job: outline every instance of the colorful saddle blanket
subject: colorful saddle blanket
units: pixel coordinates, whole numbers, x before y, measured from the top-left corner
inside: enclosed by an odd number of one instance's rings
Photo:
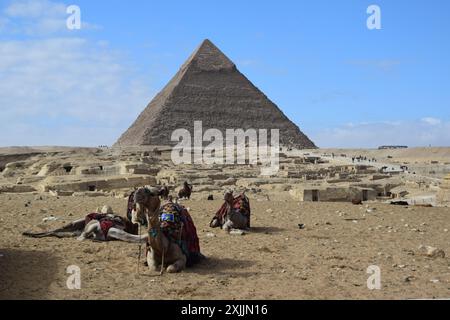
[[[233,209],[235,209],[242,213],[244,215],[248,217],[248,221],[247,228],[250,228],[250,219],[251,215],[250,202],[248,198],[245,194],[241,194],[233,199]],[[226,217],[228,207],[226,201],[216,213],[214,217],[214,219],[218,219],[221,226],[225,223],[225,215]]]
[[[183,206],[169,201],[161,206],[160,211],[160,217],[161,229],[165,236],[172,241],[178,244],[188,259],[188,265],[190,260],[190,259],[200,254],[200,248],[198,235],[192,218],[186,208]]]
[[[115,226],[125,230],[127,226],[125,222],[122,217],[106,214],[96,213],[92,213],[87,215],[85,219],[85,223],[86,225],[93,220],[99,221],[101,229],[105,237],[106,238],[110,229]]]

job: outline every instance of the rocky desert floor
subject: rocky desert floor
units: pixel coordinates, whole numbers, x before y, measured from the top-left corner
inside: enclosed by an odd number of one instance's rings
[[[212,215],[221,205],[221,200],[208,201],[197,199],[184,201],[196,223],[202,250],[207,257],[204,262],[179,274],[159,274],[150,272],[143,265],[137,275],[138,245],[118,242],[103,243],[90,241],[80,242],[75,239],[30,239],[20,235],[23,231],[55,228],[81,217],[105,204],[110,204],[118,213],[125,214],[126,200],[109,197],[54,197],[47,195],[19,194],[0,194],[0,299],[243,299],[415,299],[450,298],[450,208],[407,207],[376,203],[353,205],[349,203],[332,203],[285,201],[270,201],[250,196],[252,208],[252,230],[244,235],[229,235],[220,230],[207,227]],[[372,265],[379,266],[381,271],[381,290],[369,290],[367,286],[367,268]],[[65,271],[72,264],[81,268],[81,290],[69,290],[66,285],[69,274]],[[420,245],[432,246],[444,251],[447,256],[433,258],[421,255]],[[43,222],[44,218],[54,215],[59,220]],[[298,224],[305,224],[304,230],[299,228]],[[217,200],[221,195],[214,195]]]

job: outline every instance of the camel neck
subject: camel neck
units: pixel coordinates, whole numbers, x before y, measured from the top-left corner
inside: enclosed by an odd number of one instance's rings
[[[157,214],[149,217],[148,229],[149,237],[149,241],[150,245],[153,249],[159,253],[161,253],[165,246],[164,236],[162,232],[159,220],[159,216]]]

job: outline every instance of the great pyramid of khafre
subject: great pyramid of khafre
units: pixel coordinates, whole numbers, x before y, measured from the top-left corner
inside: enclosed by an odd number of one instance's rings
[[[280,145],[290,146],[300,148],[315,148],[314,143],[292,122],[288,119],[276,105],[272,102],[239,71],[234,63],[226,56],[209,40],[204,40],[200,46],[189,58],[166,86],[150,103],[126,132],[120,137],[114,146],[164,145],[169,146],[178,143],[171,141],[172,132],[177,129],[187,129],[193,137],[194,121],[202,121],[203,132],[210,128],[220,129],[225,138],[226,129],[268,129],[280,129]]]

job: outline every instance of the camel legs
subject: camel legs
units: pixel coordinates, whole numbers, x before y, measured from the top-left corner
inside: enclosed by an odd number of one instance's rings
[[[74,232],[83,230],[85,226],[85,219],[83,218],[74,221],[67,225],[59,229],[57,229],[53,231],[54,233],[63,232]]]
[[[170,245],[170,250],[166,255],[166,259],[170,261],[176,261],[171,264],[167,266],[166,271],[169,273],[175,273],[179,272],[185,268],[186,266],[187,259],[178,245]],[[161,263],[157,258],[154,251],[150,249],[147,255],[147,263],[150,271],[160,271],[160,267]],[[162,257],[158,257],[159,259]]]
[[[85,227],[83,231],[79,237],[78,236],[77,240],[82,241],[89,238],[93,235],[94,235],[95,239],[100,240],[105,240],[101,228],[100,222],[95,220],[91,220]]]
[[[152,271],[158,271],[158,267],[159,265],[157,261],[156,260],[155,252],[151,249],[147,252],[147,264],[151,272]]]
[[[28,232],[24,232],[23,235],[26,236],[36,238],[52,237],[53,236],[61,238],[68,237],[72,237],[79,236],[82,232],[85,226],[85,220],[84,218],[75,221],[61,228],[60,228],[46,232],[36,233]]]
[[[175,273],[179,272],[185,268],[186,266],[187,259],[180,247],[177,245],[172,245],[169,247],[169,251],[167,256],[170,258],[170,261],[176,261],[166,267],[166,271],[169,273]]]
[[[222,229],[227,232],[228,232],[232,229],[234,224],[233,223],[231,220],[228,220],[223,224]]]
[[[177,260],[172,264],[167,267],[166,271],[169,273],[175,273],[179,272],[185,268],[186,266],[187,259],[185,255],[180,251],[182,250],[178,248],[180,254]]]
[[[232,230],[233,229],[246,229],[248,222],[248,218],[238,212],[235,212],[230,214],[225,218],[226,222],[223,224],[222,229],[228,232]]]
[[[134,235],[126,232],[120,229],[114,228],[110,228],[108,232],[108,238],[112,238],[113,239],[131,243],[146,243],[148,235],[147,234],[141,235]]]

